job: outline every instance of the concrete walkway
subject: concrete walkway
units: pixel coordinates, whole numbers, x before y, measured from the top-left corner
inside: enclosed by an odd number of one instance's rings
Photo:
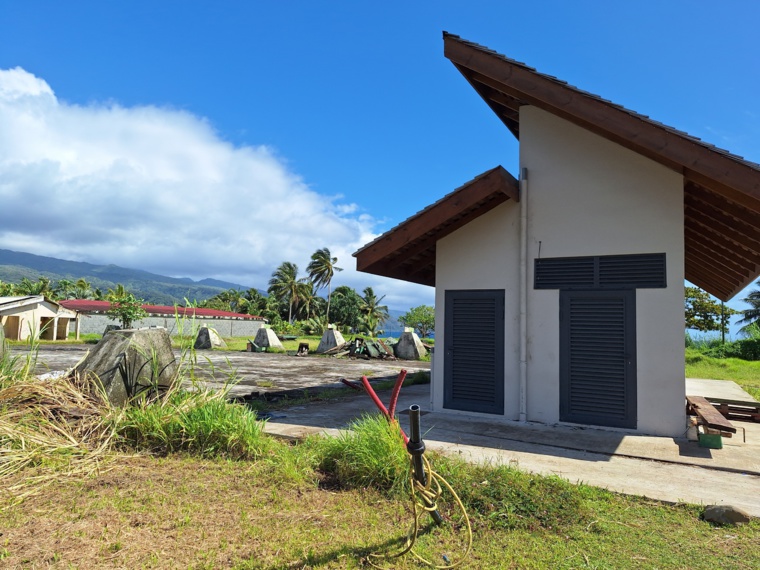
[[[702,448],[685,438],[671,438],[631,435],[627,432],[529,423],[485,421],[481,418],[439,413],[425,413],[422,418],[422,429],[427,447],[449,454],[457,454],[471,461],[513,465],[521,469],[542,474],[554,474],[574,482],[581,482],[618,492],[671,502],[686,502],[700,504],[729,504],[742,508],[753,516],[760,517],[760,424],[732,422],[746,429],[746,444],[740,432],[731,439],[724,438],[723,449],[718,450]],[[294,407],[278,412],[267,423],[266,432],[293,439],[314,433],[335,433],[363,414],[375,412],[376,408],[367,395],[359,392],[355,397],[329,404],[313,404]],[[398,407],[402,427],[408,431],[408,407],[417,403],[424,410],[429,407],[429,385],[402,388]],[[702,381],[686,385],[689,394],[752,400],[746,393],[727,396],[725,390],[742,390],[733,382]],[[387,403],[389,392],[379,396]]]

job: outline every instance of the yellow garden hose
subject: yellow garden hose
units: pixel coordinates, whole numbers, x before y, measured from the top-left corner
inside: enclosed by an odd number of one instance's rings
[[[367,560],[371,565],[377,568],[384,568],[375,561],[394,559],[410,553],[421,562],[435,569],[446,570],[458,567],[465,561],[471,550],[473,535],[470,521],[465,508],[461,500],[449,483],[441,476],[431,469],[428,460],[422,455],[421,457],[424,463],[426,476],[426,481],[424,485],[415,477],[413,457],[410,478],[413,523],[405,547],[399,552],[392,554],[370,554]],[[414,548],[420,528],[420,519],[427,514],[437,513],[438,509],[437,504],[443,493],[444,488],[450,493],[453,501],[461,512],[466,523],[467,539],[466,548],[462,558],[455,562],[451,562],[444,555],[445,565],[438,565],[426,559],[416,552]]]

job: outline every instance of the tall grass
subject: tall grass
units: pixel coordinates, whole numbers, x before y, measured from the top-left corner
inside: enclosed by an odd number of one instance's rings
[[[373,487],[392,495],[396,495],[406,489],[409,470],[409,459],[398,426],[390,423],[380,414],[366,415],[350,424],[349,429],[334,437],[312,439],[307,444],[315,447],[319,468],[324,472],[332,474],[340,485],[355,488]]]
[[[188,452],[204,457],[224,457],[234,459],[256,459],[275,450],[275,442],[264,434],[262,422],[257,420],[255,415],[244,406],[227,403],[225,392],[175,390],[165,398],[157,401],[140,403],[126,408],[120,413],[113,416],[113,425],[121,445],[158,454],[166,454],[176,452]]]

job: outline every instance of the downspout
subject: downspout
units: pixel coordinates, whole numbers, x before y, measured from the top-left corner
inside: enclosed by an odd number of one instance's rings
[[[520,287],[519,348],[519,422],[527,422],[527,300],[528,276],[527,265],[528,259],[527,248],[528,170],[524,167],[521,169],[520,182]]]

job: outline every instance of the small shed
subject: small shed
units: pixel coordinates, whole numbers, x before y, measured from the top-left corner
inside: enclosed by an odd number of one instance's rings
[[[74,310],[67,309],[56,302],[48,299],[41,295],[32,295],[30,296],[22,296],[0,297],[0,318],[5,338],[11,340],[27,340],[31,338],[36,338],[48,340],[67,340],[71,323],[77,323],[78,313]]]
[[[685,278],[725,301],[756,280],[760,267],[760,166],[459,37],[444,33],[444,54],[519,142],[519,177],[498,166],[474,178],[356,252],[358,270],[431,286],[436,288],[436,344],[432,398],[434,410],[512,420],[599,426],[667,436],[681,436],[685,431],[684,324],[683,291]]]

